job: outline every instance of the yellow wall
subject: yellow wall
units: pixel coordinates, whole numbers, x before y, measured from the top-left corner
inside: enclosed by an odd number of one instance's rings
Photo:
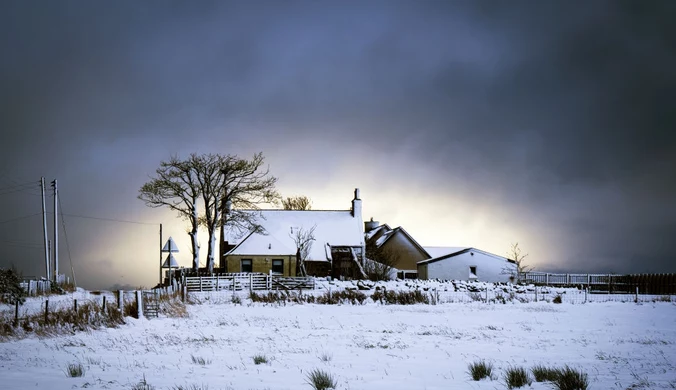
[[[418,279],[428,280],[427,264],[420,264],[417,269],[418,271]]]
[[[272,259],[282,259],[284,271],[283,276],[296,276],[296,261],[295,256],[252,256],[231,255],[226,256],[227,268],[227,273],[237,273],[241,272],[241,259],[252,259],[252,272],[257,273],[263,273],[268,274],[272,267]]]
[[[401,270],[417,270],[417,262],[428,259],[427,255],[424,253],[408,240],[406,236],[401,232],[397,232],[394,236],[390,237],[382,247],[384,251],[397,255],[397,260],[394,267]]]

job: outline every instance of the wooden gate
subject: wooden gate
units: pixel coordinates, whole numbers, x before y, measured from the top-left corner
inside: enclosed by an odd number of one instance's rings
[[[160,295],[159,290],[155,290],[151,291],[143,291],[143,313],[146,318],[157,318],[159,313]]]

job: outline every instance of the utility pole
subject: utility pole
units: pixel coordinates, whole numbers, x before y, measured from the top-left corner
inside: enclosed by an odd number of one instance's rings
[[[163,283],[162,276],[162,240],[162,224],[160,224],[160,231],[159,229],[160,236],[159,255],[160,260],[159,267],[159,285],[162,286],[162,281]]]
[[[41,177],[41,193],[42,203],[43,223],[44,245],[45,254],[46,270],[46,276],[47,280],[51,280],[50,273],[50,263],[49,248],[47,230],[47,219],[45,201],[45,181],[44,177]]]
[[[54,198],[54,270],[54,282],[58,283],[59,268],[59,264],[58,257],[59,255],[58,248],[58,193],[57,180],[55,179],[52,183]]]

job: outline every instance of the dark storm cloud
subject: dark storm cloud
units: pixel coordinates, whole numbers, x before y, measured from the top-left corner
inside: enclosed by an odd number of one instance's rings
[[[297,167],[293,145],[302,142],[308,154],[325,162],[306,169],[309,183],[321,183],[327,176],[321,174],[366,158],[364,152],[379,158],[371,167],[378,172],[416,172],[407,184],[508,209],[532,231],[547,230],[552,247],[546,255],[561,268],[592,268],[583,259],[593,259],[599,269],[617,260],[619,272],[641,269],[631,265],[641,261],[647,268],[673,270],[671,259],[676,247],[664,239],[674,230],[676,183],[676,137],[673,131],[676,112],[676,28],[672,22],[676,9],[673,2],[258,2],[252,4],[221,2],[70,2],[3,2],[0,16],[0,122],[3,138],[0,161],[11,178],[57,177],[73,185],[63,187],[68,209],[91,214],[141,216],[142,205],[134,199],[139,184],[168,154],[210,151],[246,154],[262,149],[280,163],[273,169],[281,176]],[[383,173],[377,180],[387,183],[401,181],[403,176]]]

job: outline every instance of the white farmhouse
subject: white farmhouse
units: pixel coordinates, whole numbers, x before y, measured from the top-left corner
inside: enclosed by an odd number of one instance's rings
[[[515,262],[504,257],[496,255],[471,247],[458,248],[454,247],[424,247],[433,258],[417,262],[418,278],[423,279],[462,280],[473,280],[489,282],[507,282],[514,281],[516,274],[516,266]]]

